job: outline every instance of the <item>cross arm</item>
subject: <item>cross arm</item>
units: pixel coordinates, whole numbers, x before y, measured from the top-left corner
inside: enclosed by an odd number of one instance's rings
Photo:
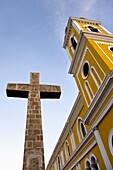
[[[8,97],[15,97],[28,98],[28,93],[30,89],[30,85],[28,84],[14,84],[10,83],[12,84],[7,84],[6,92]]]
[[[41,85],[39,86],[40,90],[40,97],[41,99],[50,98],[55,99],[56,98],[60,98],[61,92],[60,86],[46,85]]]

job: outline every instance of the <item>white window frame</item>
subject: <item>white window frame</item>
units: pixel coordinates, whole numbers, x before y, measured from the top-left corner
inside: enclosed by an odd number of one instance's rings
[[[113,156],[113,147],[111,143],[112,138],[113,134],[113,128],[111,128],[108,136],[108,142],[110,151],[112,156]]]

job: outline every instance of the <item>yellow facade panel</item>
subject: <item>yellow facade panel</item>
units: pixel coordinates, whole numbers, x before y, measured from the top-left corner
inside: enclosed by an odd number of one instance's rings
[[[107,114],[100,124],[99,123],[98,129],[103,142],[108,156],[112,165],[113,168],[113,157],[110,151],[109,144],[109,135],[110,131],[113,127],[113,108],[111,108],[108,112]]]
[[[112,50],[111,52],[109,48],[113,46],[113,42],[109,43],[111,42],[104,41],[90,40],[88,41],[90,42],[98,57],[98,61],[100,61],[99,58],[101,59],[101,63],[103,63],[103,66],[102,66],[104,70],[106,70],[108,74],[108,68],[110,70],[112,70],[113,68],[113,54]]]

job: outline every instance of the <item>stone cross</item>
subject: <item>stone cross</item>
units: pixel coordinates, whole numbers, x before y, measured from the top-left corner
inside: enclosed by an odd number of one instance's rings
[[[43,137],[42,124],[41,110],[41,106],[40,99],[51,98],[59,98],[61,93],[60,86],[45,85],[39,84],[39,73],[30,73],[30,84],[8,84],[6,90],[8,98],[9,97],[15,97],[28,98],[27,114],[26,127],[25,138],[24,151],[23,166],[23,170],[43,170],[45,169],[44,154]]]

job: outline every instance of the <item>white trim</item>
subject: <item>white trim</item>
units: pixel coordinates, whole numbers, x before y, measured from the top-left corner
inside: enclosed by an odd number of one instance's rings
[[[98,90],[100,86],[102,82],[102,80],[96,70],[95,67],[91,66],[91,71],[90,71],[92,78],[94,81],[97,87]],[[100,82],[100,85],[99,84],[94,75],[92,71],[92,69],[93,69],[98,78]]]
[[[87,160],[90,164],[91,167],[91,163],[89,159],[87,158],[86,158],[84,163],[84,167],[87,168],[86,165]]]
[[[69,51],[68,47],[66,45],[66,51],[68,55],[70,61],[72,61],[72,58]]]
[[[90,156],[90,161],[92,164],[91,159],[91,157],[94,157],[95,159],[95,161],[97,161],[96,163],[99,170],[100,170],[100,167],[98,161],[95,155],[91,153]]]
[[[89,105],[87,100],[83,89],[79,79],[78,76],[78,75],[83,64],[83,61],[88,49],[87,47],[86,47],[82,56],[82,59],[78,68],[78,70],[76,74],[76,76],[78,80],[80,86],[85,100],[87,105],[88,107]]]
[[[113,50],[112,52],[110,48],[112,47],[113,49],[113,44],[112,46],[108,46],[108,48],[112,54],[113,52]]]
[[[60,150],[60,154],[62,161],[62,167],[64,164],[64,157],[62,147]]]
[[[81,170],[81,167],[79,162],[78,165],[78,170]]]
[[[54,165],[55,170],[57,170],[57,164],[55,160]]]
[[[79,145],[75,150],[71,156],[68,160],[63,167],[63,169],[61,170],[65,170],[65,168],[69,163],[75,156],[76,154],[76,158],[81,152],[81,151],[85,149],[86,146],[87,148],[88,143],[93,139],[95,139],[94,137],[94,133],[93,135],[92,130],[90,130],[87,134],[85,138],[83,139]],[[97,142],[96,141],[96,140],[94,141],[95,143],[95,145],[93,145],[93,148],[96,144]],[[77,165],[79,161],[78,159],[78,162],[76,162]],[[89,153],[89,150],[88,151]],[[83,156],[84,158],[84,155]]]
[[[80,129],[82,137],[82,138],[86,138],[84,137],[87,135],[83,136],[83,132],[81,127],[81,123],[84,127],[86,135],[87,133],[87,131],[85,126],[83,122],[84,121],[80,121]]]
[[[88,89],[88,86],[92,94],[93,97],[94,95],[88,81],[85,81],[84,84],[84,86],[88,95],[90,102],[91,104],[91,102],[93,98],[92,98],[90,93]],[[86,83],[87,83],[87,84],[86,85]]]
[[[84,156],[96,145],[96,141],[94,141],[88,148],[79,158],[71,167],[71,168],[68,169],[71,170],[73,167],[74,169],[74,165],[75,167],[77,163],[81,161]]]
[[[82,139],[81,140],[81,136],[79,126],[79,121],[82,121],[82,118],[80,117],[78,117],[76,123],[76,125],[77,132],[78,138],[80,143]]]
[[[69,156],[70,148],[68,141],[66,139],[65,144],[65,149],[66,161],[69,159],[70,155]],[[68,148],[66,147],[69,147],[69,151],[68,153]],[[70,152],[70,154],[71,154],[71,153]]]
[[[98,145],[100,151],[106,167],[106,170],[112,170],[112,166],[109,159],[106,151],[102,140],[100,134],[98,130],[96,130],[98,129],[94,130],[94,134]]]
[[[99,25],[101,28],[109,34],[113,34],[111,32],[106,29],[106,28],[101,25]]]
[[[107,113],[110,108],[113,104],[113,97],[111,97],[111,98],[105,107],[101,112],[97,120],[93,123],[92,127],[93,129],[96,125],[97,127],[100,122],[104,117]]]
[[[99,30],[100,29],[95,26],[91,25],[90,25],[86,25],[83,27],[86,27],[88,31],[96,33],[103,33]],[[93,31],[89,30],[91,29],[87,27],[90,26],[93,28],[97,29],[99,31],[97,32]]]
[[[106,53],[99,45],[100,44],[109,45],[113,46],[113,43],[110,43],[98,41],[94,41],[102,52],[103,52],[109,61],[113,64],[113,61],[111,59]]]
[[[86,79],[90,73],[90,65],[88,61],[86,60],[85,60],[82,66],[81,72],[83,80],[84,79]],[[83,72],[83,68],[85,63],[87,63],[89,67],[88,75],[85,77]]]
[[[113,146],[111,141],[113,136],[113,128],[111,128],[109,133],[108,140],[109,147],[112,157],[113,155]]]
[[[82,91],[82,93],[86,102],[86,105],[89,106],[88,102],[85,95],[84,91],[80,82],[79,77],[78,80],[80,87]]]
[[[72,24],[75,29],[76,30],[79,35],[80,33],[80,32],[82,29],[79,24],[75,21],[72,21]]]
[[[76,147],[75,142],[75,141],[72,129],[70,129],[69,133],[71,142],[72,148],[73,152],[74,151]]]
[[[88,50],[90,54],[93,58],[100,69],[104,76],[106,76],[105,72],[104,71],[101,67],[100,65],[95,58],[92,53],[87,46],[86,47],[82,56],[82,58],[77,71],[76,76],[81,89],[85,100],[87,105],[88,106],[89,106],[88,102],[86,98],[85,93],[83,89],[80,81],[78,75],[83,64],[84,59],[86,55],[86,54]]]
[[[72,34],[69,39],[69,45],[71,50],[74,56],[74,54],[76,49],[74,49],[73,45],[72,47],[71,38],[73,37],[76,43],[76,47],[77,45],[77,40],[75,36],[75,34]]]
[[[93,118],[100,108],[107,97],[113,88],[112,82],[113,76],[113,71],[111,71],[109,75],[106,77],[105,78],[96,95],[96,96],[92,102],[88,110],[83,119],[83,123],[84,122],[87,124],[91,122]],[[110,107],[113,103],[113,99],[111,98],[108,103],[99,116],[101,118],[98,118],[99,120],[103,118],[101,117],[104,117],[106,113],[104,113],[104,111],[107,107],[107,105],[110,105]],[[98,121],[97,119],[94,123],[94,127],[97,126],[98,123],[96,122]],[[95,108],[97,102],[98,104],[99,102],[99,106]],[[111,84],[110,82],[111,80]],[[100,99],[101,97],[101,101]],[[93,113],[92,111],[93,109]]]

